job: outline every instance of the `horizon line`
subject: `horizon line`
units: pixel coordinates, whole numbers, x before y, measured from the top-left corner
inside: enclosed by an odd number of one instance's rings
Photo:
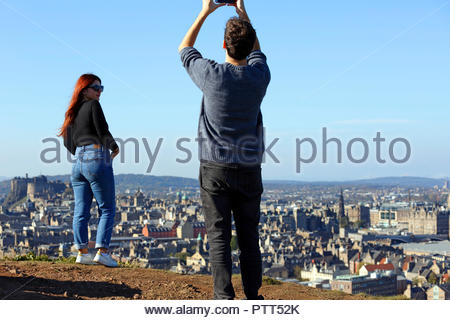
[[[448,180],[450,183],[450,177],[444,177],[434,178],[422,176],[408,176],[383,176],[368,178],[358,178],[346,180],[306,180],[284,179],[277,178],[265,179],[262,180],[270,183],[271,182],[285,182],[308,183],[343,183],[365,181],[369,180],[392,179],[408,179],[406,178],[415,179],[442,180]],[[198,178],[187,177],[172,175],[156,175],[137,173],[118,173],[113,176],[130,175],[161,178],[165,177],[198,180]],[[48,177],[65,176],[71,176],[67,173],[63,174],[55,174],[51,175],[42,173],[33,177],[44,176]],[[20,176],[8,177],[4,176],[0,177],[4,181],[11,180],[18,177],[26,177],[26,173],[24,176]]]

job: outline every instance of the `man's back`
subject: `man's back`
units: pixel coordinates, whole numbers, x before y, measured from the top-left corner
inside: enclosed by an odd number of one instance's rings
[[[260,164],[264,150],[263,135],[263,125],[260,107],[270,80],[270,72],[266,62],[266,56],[260,51],[253,51],[247,59],[248,65],[238,66],[228,63],[220,64],[208,59],[203,59],[202,55],[194,48],[188,47],[182,50],[180,54],[184,66],[195,83],[204,93],[199,123],[199,151],[201,160],[226,163]]]
[[[208,235],[209,249],[209,259],[214,286],[214,299],[234,299],[236,295],[232,283],[232,265],[231,250],[232,218],[234,218],[240,251],[239,257],[243,289],[247,299],[264,299],[258,293],[262,283],[262,263],[259,241],[260,204],[263,191],[261,164],[264,150],[263,133],[263,121],[260,107],[270,81],[270,74],[265,55],[261,52],[258,38],[245,9],[243,0],[237,0],[234,6],[239,18],[233,17],[227,21],[224,37],[224,49],[226,49],[226,63],[220,64],[204,58],[194,47],[200,29],[209,14],[225,4],[218,4],[213,0],[202,0],[203,8],[183,39],[178,49],[183,63],[193,81],[203,91],[203,97],[198,130],[200,163],[199,181],[202,210]]]

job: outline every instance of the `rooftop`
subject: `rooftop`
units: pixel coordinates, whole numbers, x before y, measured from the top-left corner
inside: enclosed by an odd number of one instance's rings
[[[348,274],[350,275],[341,275],[336,277],[336,280],[362,280],[367,278],[367,276],[363,276],[352,274]]]
[[[397,246],[402,248],[406,251],[410,251],[421,252],[431,254],[438,254],[450,257],[450,240],[445,240],[447,241],[436,241],[425,243],[410,243],[400,244]]]
[[[389,203],[383,204],[380,208],[380,210],[396,210],[405,209],[409,207],[409,204],[405,202],[399,202],[395,203]]]
[[[365,268],[368,272],[372,272],[376,270],[394,270],[394,267],[392,263],[387,263],[389,264],[370,265],[366,265],[364,266]]]

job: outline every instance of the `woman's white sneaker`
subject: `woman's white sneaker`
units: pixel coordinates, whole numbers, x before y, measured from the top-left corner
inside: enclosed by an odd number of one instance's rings
[[[117,267],[118,265],[117,261],[112,258],[109,254],[97,252],[96,256],[95,256],[93,261],[99,264],[100,264],[104,265],[108,267]]]
[[[76,263],[81,264],[90,265],[94,265],[97,264],[93,261],[92,256],[92,255],[87,253],[87,254],[78,253],[76,260]]]

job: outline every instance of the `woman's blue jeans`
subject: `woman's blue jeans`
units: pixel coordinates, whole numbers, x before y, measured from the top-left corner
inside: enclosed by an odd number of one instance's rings
[[[77,249],[81,249],[88,248],[88,228],[90,217],[90,210],[94,196],[98,205],[99,215],[99,219],[97,231],[95,248],[109,248],[114,223],[115,211],[115,187],[112,163],[109,150],[103,146],[95,144],[76,148],[76,163],[74,163],[72,170],[71,180],[74,192],[75,204],[73,223],[74,242]]]

